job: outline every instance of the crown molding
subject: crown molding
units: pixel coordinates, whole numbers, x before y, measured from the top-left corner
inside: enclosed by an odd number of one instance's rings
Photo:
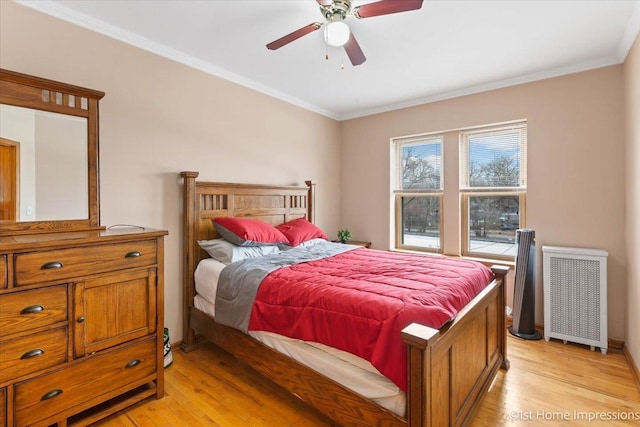
[[[600,59],[571,65],[565,67],[553,68],[533,73],[479,85],[471,86],[424,97],[408,100],[404,102],[387,105],[377,108],[364,110],[340,116],[341,121],[417,106],[445,100],[509,87],[586,71],[618,64],[621,62],[616,56],[611,56]]]
[[[607,57],[559,68],[555,68],[479,85],[467,87],[419,98],[345,114],[338,114],[283,93],[267,86],[166,46],[73,10],[51,0],[32,1],[28,0],[14,0],[16,3],[131,45],[204,72],[275,98],[307,110],[338,121],[342,121],[401,109],[517,85],[622,63],[628,54],[640,31],[640,0],[636,0],[636,4],[614,56]]]
[[[631,15],[617,49],[616,53],[620,62],[624,62],[636,39],[640,33],[640,0],[637,0],[635,8]]]
[[[339,120],[339,116],[334,113],[256,82],[207,62],[181,52],[128,31],[122,29],[66,7],[56,2],[48,0],[33,1],[25,0],[13,0],[18,4],[54,17],[136,47],[212,75],[248,88],[332,119]]]

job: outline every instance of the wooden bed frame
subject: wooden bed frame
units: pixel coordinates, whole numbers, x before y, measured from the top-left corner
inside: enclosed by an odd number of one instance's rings
[[[492,266],[496,278],[458,314],[455,320],[439,331],[416,323],[409,326],[402,331],[402,339],[408,346],[408,371],[407,418],[400,417],[322,375],[283,355],[236,330],[216,323],[213,318],[194,307],[195,286],[193,273],[199,261],[209,256],[197,245],[197,240],[206,240],[218,237],[211,222],[212,218],[228,216],[258,218],[274,225],[305,216],[313,223],[315,204],[315,182],[306,181],[306,187],[219,183],[195,181],[199,172],[181,172],[184,182],[184,330],[182,350],[188,352],[196,347],[195,336],[197,332],[341,425],[366,427],[379,426],[455,426],[467,424],[499,369],[508,369],[509,363],[506,357],[505,278],[509,267]]]

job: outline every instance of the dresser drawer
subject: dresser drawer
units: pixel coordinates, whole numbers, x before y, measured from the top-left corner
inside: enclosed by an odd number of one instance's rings
[[[53,324],[59,322],[67,321],[67,285],[46,288],[0,295],[0,330],[4,336],[15,333]]]
[[[0,255],[0,289],[6,288],[7,286],[7,279],[8,281],[7,272],[7,259],[6,255]]]
[[[67,343],[68,339],[67,326],[56,329],[42,332],[10,340],[0,341],[0,383],[13,379],[50,367],[63,363],[67,360]]]
[[[58,281],[81,276],[133,267],[152,265],[156,263],[156,240],[146,240],[148,241],[131,242],[56,250],[21,254],[15,255],[15,278],[16,286],[23,286],[45,282]]]
[[[86,402],[91,398],[120,389],[124,392],[127,385],[153,374],[156,370],[156,346],[155,337],[141,343],[123,348],[117,351],[89,358],[84,362],[67,369],[44,375],[15,385],[15,426],[24,426],[33,424],[59,414],[64,417],[64,413],[77,413],[93,405]]]

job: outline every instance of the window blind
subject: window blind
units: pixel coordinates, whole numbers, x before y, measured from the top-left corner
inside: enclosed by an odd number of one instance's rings
[[[526,153],[527,135],[525,122],[513,125],[489,129],[478,129],[462,132],[460,136],[461,140],[461,189],[466,190],[526,189]]]
[[[400,160],[396,181],[395,192],[409,193],[416,192],[438,192],[442,191],[442,146],[443,140],[442,136],[435,136],[431,137],[410,138],[396,140],[396,158]]]

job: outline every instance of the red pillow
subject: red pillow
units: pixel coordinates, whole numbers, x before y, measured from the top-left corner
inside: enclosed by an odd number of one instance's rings
[[[220,217],[212,220],[217,232],[226,240],[240,246],[256,246],[280,244],[288,244],[288,239],[284,234],[271,225],[263,221],[254,219],[229,217]]]
[[[275,227],[287,237],[288,241],[291,246],[296,246],[308,240],[315,238],[319,238],[328,239],[327,235],[319,228],[310,222],[305,218],[299,218],[282,224]]]

